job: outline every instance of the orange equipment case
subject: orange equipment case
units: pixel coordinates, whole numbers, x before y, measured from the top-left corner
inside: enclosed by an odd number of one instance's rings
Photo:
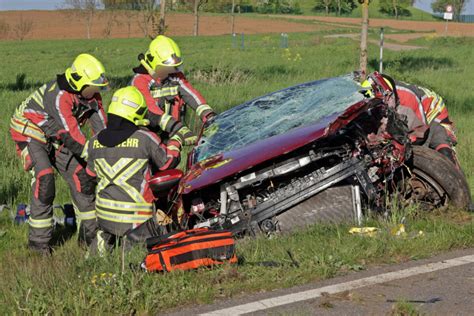
[[[148,253],[142,265],[147,271],[162,271],[167,272],[175,270],[184,270],[195,269],[204,266],[209,266],[226,263],[237,263],[237,258],[235,252],[235,242],[231,232],[223,230],[211,230],[207,228],[198,228],[170,234],[158,237],[154,237],[147,239],[147,243]]]

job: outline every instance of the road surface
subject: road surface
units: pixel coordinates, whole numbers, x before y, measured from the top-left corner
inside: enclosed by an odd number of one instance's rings
[[[265,293],[259,293],[220,302],[213,305],[199,306],[195,308],[178,311],[171,315],[188,315],[192,314],[213,315],[343,315],[381,315],[390,314],[400,302],[408,303],[419,312],[434,315],[474,315],[474,249],[467,249],[448,253],[429,259],[408,262],[403,264],[372,267],[365,271],[353,273],[345,276],[293,288]]]

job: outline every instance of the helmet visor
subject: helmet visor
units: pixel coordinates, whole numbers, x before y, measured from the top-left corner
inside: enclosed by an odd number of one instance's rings
[[[170,66],[180,65],[182,63],[182,59],[174,54],[172,56],[167,59],[163,61],[162,62],[163,65]]]
[[[91,85],[100,86],[107,86],[109,83],[108,79],[106,78],[104,74],[101,74],[98,78],[90,82]]]

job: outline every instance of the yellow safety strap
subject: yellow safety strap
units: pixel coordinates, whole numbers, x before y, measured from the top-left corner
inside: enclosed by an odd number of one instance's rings
[[[428,123],[432,123],[430,122],[435,119],[444,109],[445,108],[445,104],[442,98],[440,96],[439,99],[435,99],[433,102],[434,106],[431,106],[431,110],[430,111],[427,115]]]
[[[87,161],[88,157],[88,152],[89,140],[87,140],[85,144],[81,153],[80,157],[86,161]]]
[[[171,146],[167,146],[168,149],[172,151],[180,151],[179,147],[178,147],[174,145],[169,145]]]
[[[105,159],[101,158],[95,160],[96,170],[100,179],[97,191],[99,193],[107,186],[112,183],[122,188],[130,197],[134,201],[137,203],[146,203],[142,195],[132,186],[127,183],[128,180],[139,171],[142,167],[148,163],[148,159],[121,158],[112,166],[109,165]]]
[[[96,206],[106,209],[125,211],[136,212],[152,212],[152,203],[138,203],[119,201],[112,200],[103,198],[98,196],[96,200]]]
[[[31,216],[28,220],[29,224],[32,228],[40,228],[38,229],[45,228],[49,228],[53,226],[53,218],[41,219],[33,219]]]
[[[97,216],[102,219],[109,221],[120,223],[127,223],[131,224],[136,223],[140,223],[144,222],[153,216],[151,210],[149,213],[145,214],[125,214],[113,212],[110,212],[103,210],[99,207],[97,207]]]
[[[94,210],[86,212],[76,212],[76,216],[78,220],[82,221],[83,220],[89,220],[96,219],[96,211]]]
[[[153,98],[157,98],[169,96],[173,96],[178,94],[178,87],[163,87],[165,88],[154,89],[150,91]]]
[[[202,113],[207,110],[211,110],[212,112],[212,108],[207,104],[202,104],[198,106],[196,110],[196,114],[199,116],[201,116]]]
[[[177,141],[180,145],[181,147],[182,145],[181,137],[178,135],[176,134],[169,139],[172,140]]]
[[[26,166],[26,161],[29,154],[28,149],[28,147],[25,147],[21,152],[21,159],[23,166],[27,167]]]
[[[166,131],[166,127],[173,117],[166,113],[162,115],[161,118],[159,125],[162,130]]]
[[[10,123],[10,127],[15,131],[25,136],[30,137],[43,143],[46,143],[46,138],[43,132],[34,124],[28,121],[27,119],[23,118],[19,118],[15,115],[11,120]]]

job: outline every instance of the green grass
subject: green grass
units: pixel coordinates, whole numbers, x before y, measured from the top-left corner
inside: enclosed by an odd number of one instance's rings
[[[447,215],[420,217],[409,222],[409,231],[424,230],[425,238],[396,238],[388,235],[389,225],[383,222],[371,223],[382,228],[382,233],[374,239],[348,235],[346,226],[316,226],[307,231],[272,239],[243,240],[238,246],[238,254],[244,261],[239,266],[194,272],[179,272],[166,275],[141,273],[128,270],[121,274],[119,253],[106,258],[84,258],[84,252],[78,248],[73,239],[58,249],[52,258],[33,257],[26,249],[27,226],[15,227],[6,214],[0,217],[0,309],[6,313],[60,314],[158,312],[171,308],[198,303],[207,303],[222,297],[232,297],[248,291],[252,292],[290,286],[329,277],[351,270],[365,268],[372,263],[400,261],[424,257],[450,249],[474,246],[472,217],[461,213],[452,213],[462,218],[463,224]],[[177,37],[185,57],[185,70],[190,80],[206,97],[211,105],[221,111],[260,95],[298,83],[348,73],[358,67],[358,42],[348,39],[324,39],[322,33],[290,34],[290,47],[288,51],[279,48],[279,35],[247,36],[245,50],[232,48],[231,37]],[[136,65],[136,55],[146,49],[147,39],[117,39],[113,40],[78,40],[3,42],[0,48],[0,67],[3,75],[0,79],[0,96],[4,113],[0,120],[0,128],[4,150],[0,154],[0,203],[15,204],[28,201],[30,178],[21,168],[8,133],[9,120],[15,107],[25,99],[34,89],[64,70],[77,53],[88,52],[102,59],[115,88],[126,84],[131,76],[131,67]],[[474,58],[471,39],[435,39],[418,40],[419,44],[427,45],[428,49],[408,52],[385,52],[386,72],[398,78],[430,87],[444,96],[451,114],[458,127],[459,145],[457,149],[470,185],[474,185],[472,111],[474,100],[474,66],[466,62]],[[58,181],[56,203],[64,203],[70,199],[62,181]],[[137,250],[127,257],[127,262],[137,264],[143,257],[143,253]],[[371,46],[369,52],[371,67],[376,67],[377,46]],[[272,268],[258,264],[271,259],[280,265]],[[291,250],[300,267],[292,265],[286,250]],[[110,92],[103,97],[106,105],[112,96]],[[101,273],[111,273],[113,277],[101,277]],[[25,81],[17,80],[22,73],[26,75]],[[301,60],[295,61],[296,54],[300,54]]]
[[[263,238],[239,241],[237,251],[242,263],[235,266],[223,266],[212,269],[164,274],[149,274],[128,269],[129,264],[137,265],[143,258],[143,253],[137,249],[126,257],[125,270],[122,275],[120,251],[115,252],[108,257],[84,259],[84,252],[78,248],[73,241],[69,241],[50,258],[32,256],[18,245],[25,242],[26,227],[17,228],[3,222],[8,232],[2,237],[0,293],[0,308],[5,314],[21,313],[44,314],[48,313],[71,314],[103,314],[127,314],[135,312],[148,312],[153,314],[174,308],[180,308],[207,303],[226,297],[233,297],[246,293],[291,286],[332,277],[352,271],[365,269],[374,263],[394,263],[423,258],[448,249],[474,246],[473,222],[462,225],[442,217],[431,218],[409,221],[409,230],[416,232],[420,230],[424,231],[424,237],[402,238],[389,235],[390,225],[376,224],[382,229],[375,238],[349,235],[347,226],[316,226],[306,231],[271,239]],[[296,263],[291,260],[287,252],[291,253]]]

